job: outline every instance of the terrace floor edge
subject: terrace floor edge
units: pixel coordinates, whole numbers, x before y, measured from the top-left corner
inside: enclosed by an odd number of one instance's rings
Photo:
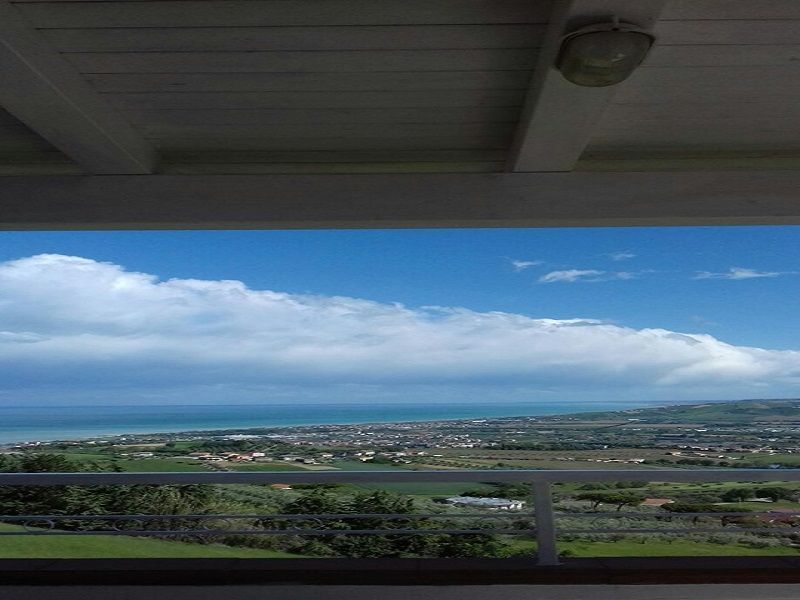
[[[155,559],[0,559],[0,586],[91,586],[124,585],[128,586],[217,585],[379,585],[384,586],[521,585],[577,585],[600,584],[618,585],[691,584],[800,584],[800,557],[777,557],[678,557],[656,558],[565,558],[560,566],[539,567],[527,559]]]

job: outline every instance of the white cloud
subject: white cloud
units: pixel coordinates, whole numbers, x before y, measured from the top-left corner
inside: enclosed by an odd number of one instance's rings
[[[771,278],[780,276],[786,274],[785,272],[776,272],[758,271],[753,269],[736,267],[732,267],[726,272],[709,272],[707,271],[697,272],[693,278],[697,280],[708,279],[743,280],[757,278]]]
[[[152,275],[127,271],[119,266],[78,257],[41,255],[0,264],[0,389],[23,391],[48,385],[54,396],[77,397],[81,389],[102,388],[111,391],[128,387],[175,390],[201,386],[222,391],[233,385],[261,389],[322,389],[326,386],[436,386],[491,385],[507,389],[648,389],[654,387],[709,386],[715,394],[725,386],[741,395],[746,386],[796,386],[800,381],[800,353],[730,345],[706,334],[684,334],[661,329],[632,329],[592,319],[545,319],[500,312],[478,312],[462,308],[414,308],[347,297],[304,295],[251,289],[239,281],[179,279],[161,281]],[[605,276],[603,272],[577,271],[574,278]],[[236,402],[236,397],[223,396],[218,400]]]
[[[542,276],[538,280],[539,283],[551,283],[562,282],[566,283],[583,282],[595,282],[615,280],[628,280],[636,278],[638,274],[631,272],[611,272],[599,270],[587,270],[572,269],[568,270],[553,271]]]
[[[596,270],[585,270],[571,269],[567,270],[553,271],[542,276],[537,280],[541,283],[567,282],[586,281],[598,281],[600,276],[606,275],[604,271]]]
[[[636,257],[636,254],[628,251],[619,251],[617,252],[613,252],[606,255],[613,261],[622,261],[631,259]]]
[[[543,264],[543,261],[537,260],[510,260],[511,264],[516,272],[520,272],[532,267],[538,266]]]

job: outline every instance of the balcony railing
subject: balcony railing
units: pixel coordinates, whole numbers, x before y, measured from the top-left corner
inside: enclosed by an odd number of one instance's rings
[[[559,565],[558,535],[615,534],[679,534],[739,532],[784,536],[800,533],[800,510],[797,522],[785,519],[773,526],[745,526],[741,519],[775,516],[772,512],[689,512],[683,513],[618,511],[590,512],[554,512],[552,485],[558,483],[599,483],[639,481],[673,483],[730,482],[800,482],[800,469],[733,469],[691,470],[661,469],[656,470],[581,470],[377,471],[154,473],[0,473],[0,486],[66,486],[229,484],[332,484],[456,482],[528,483],[531,487],[531,511],[515,510],[397,514],[254,514],[0,515],[0,522],[22,525],[22,530],[0,531],[0,535],[63,536],[111,535],[164,537],[179,535],[205,538],[230,535],[335,536],[344,535],[435,535],[500,534],[533,536],[537,543],[537,564],[543,566]],[[616,527],[613,523],[620,518],[638,522],[691,519],[684,527]],[[430,522],[439,519],[464,523],[463,527],[430,528],[418,526],[422,519]],[[589,526],[564,528],[558,524],[560,518],[589,519]],[[348,529],[335,526],[348,520],[372,525]],[[712,527],[699,523],[705,517],[714,517],[721,525]],[[69,529],[58,528],[65,521],[76,527]],[[81,529],[81,524],[92,525],[92,529]]]

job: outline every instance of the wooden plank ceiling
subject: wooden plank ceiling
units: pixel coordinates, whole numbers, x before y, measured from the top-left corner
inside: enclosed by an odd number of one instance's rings
[[[0,176],[24,173],[29,174],[79,173],[79,169],[63,154],[40,136],[34,132],[5,110],[0,109]]]
[[[680,167],[695,161],[697,165],[747,166],[757,157],[765,167],[798,166],[796,158],[800,153],[800,22],[800,2],[777,0],[672,0],[666,6],[655,28],[657,43],[644,64],[623,84],[596,126],[581,167],[603,166],[617,168],[638,160],[644,166]]]
[[[14,4],[49,44],[160,151],[171,172],[418,171],[501,171],[550,12],[550,3],[521,0],[278,0],[268,1],[192,1],[18,2]]]
[[[195,174],[231,173],[502,172],[555,4],[547,0],[14,0],[10,3],[46,47],[61,58],[161,156],[160,172]],[[780,166],[796,165],[800,148],[800,0],[670,0],[654,25],[658,43],[642,68],[621,86],[595,125],[578,169],[636,169],[717,164],[732,166],[765,157]],[[5,112],[0,112],[0,174],[75,171],[64,156]]]

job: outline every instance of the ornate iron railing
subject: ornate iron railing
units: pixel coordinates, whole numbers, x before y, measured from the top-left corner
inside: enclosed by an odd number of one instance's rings
[[[536,538],[538,565],[558,565],[557,535],[562,534],[631,534],[724,533],[731,532],[785,535],[800,533],[800,510],[796,522],[788,516],[767,511],[747,512],[556,512],[553,508],[552,483],[648,481],[653,482],[800,482],[800,469],[733,469],[691,470],[663,469],[659,470],[591,470],[527,471],[523,470],[439,471],[376,471],[157,473],[0,473],[0,486],[247,484],[294,484],[452,482],[527,483],[531,485],[532,512],[517,510],[395,514],[336,513],[303,515],[293,514],[146,514],[124,515],[0,515],[0,522],[20,525],[22,529],[0,531],[0,535],[73,535],[173,536],[278,535],[320,536],[343,535],[452,535],[485,534],[529,535]],[[686,527],[615,527],[608,524],[626,518],[628,524],[655,519],[662,525],[685,519],[693,519]],[[590,519],[594,527],[565,527],[557,525],[560,519]],[[742,521],[748,518],[766,521],[771,516],[780,522],[775,526],[752,526]],[[462,522],[465,527],[431,527],[431,521]],[[708,527],[708,519],[719,520],[720,526]],[[347,522],[356,522],[356,528],[343,527]],[[65,523],[72,525],[68,530],[59,526]]]

